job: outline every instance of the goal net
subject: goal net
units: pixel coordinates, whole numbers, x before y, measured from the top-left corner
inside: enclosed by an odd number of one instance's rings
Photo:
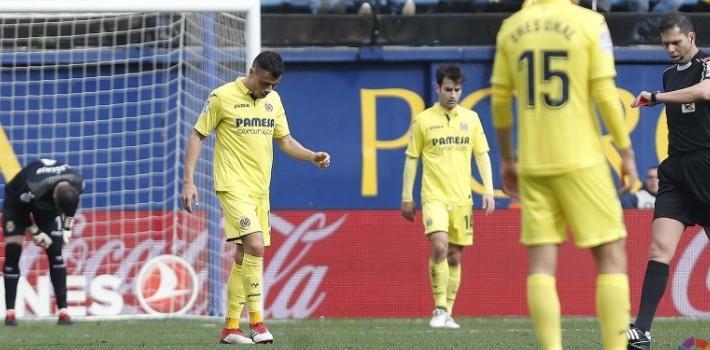
[[[0,150],[0,166],[6,183],[23,165],[39,158],[53,158],[76,167],[86,180],[73,240],[63,249],[67,263],[69,312],[74,316],[109,317],[124,315],[222,315],[222,286],[224,266],[231,266],[231,254],[221,240],[219,206],[213,193],[212,172],[213,136],[205,140],[195,176],[201,202],[195,214],[187,215],[181,205],[183,154],[186,141],[211,89],[245,74],[248,64],[259,49],[258,1],[223,1],[227,6],[213,6],[221,1],[194,2],[183,5],[170,2],[176,8],[147,8],[133,0],[98,8],[82,8],[83,1],[45,2],[48,8],[23,9],[23,1],[4,1],[0,6]],[[19,317],[53,316],[56,310],[44,252],[26,240],[20,263],[21,276],[15,309]],[[0,315],[4,315],[4,299],[0,301]],[[0,265],[4,259],[0,243]]]

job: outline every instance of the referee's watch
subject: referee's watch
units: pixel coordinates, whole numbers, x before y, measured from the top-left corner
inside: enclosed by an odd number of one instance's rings
[[[652,104],[656,104],[660,102],[657,99],[657,94],[661,91],[656,91],[652,93],[651,92],[651,97],[650,101]]]

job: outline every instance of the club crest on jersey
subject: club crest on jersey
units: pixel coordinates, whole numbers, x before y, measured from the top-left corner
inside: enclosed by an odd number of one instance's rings
[[[240,227],[243,229],[245,229],[249,227],[251,223],[249,218],[245,217],[242,217],[240,221]]]
[[[682,113],[692,113],[696,111],[695,103],[686,103],[681,105]]]
[[[469,126],[468,123],[464,122],[461,122],[459,126],[461,131],[467,131],[469,130]]]
[[[267,113],[268,111],[269,113],[273,111],[273,105],[271,103],[267,102],[266,102],[264,106],[264,107]]]
[[[7,222],[5,226],[5,231],[8,232],[12,232],[16,229],[14,221],[10,221],[12,220],[8,221]]]

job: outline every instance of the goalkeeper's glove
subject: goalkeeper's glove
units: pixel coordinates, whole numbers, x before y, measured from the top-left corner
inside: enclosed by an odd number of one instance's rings
[[[71,238],[72,234],[73,218],[74,217],[70,217],[66,216],[63,222],[62,236],[65,245],[68,244]]]
[[[52,243],[51,237],[47,234],[39,230],[39,229],[35,223],[25,229],[30,233],[35,244],[40,247],[47,249]]]

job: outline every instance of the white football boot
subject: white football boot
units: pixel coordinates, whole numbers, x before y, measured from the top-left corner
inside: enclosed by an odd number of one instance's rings
[[[455,329],[459,329],[460,327],[460,325],[453,319],[451,315],[447,313],[445,321],[445,326],[446,328]]]
[[[251,338],[246,336],[240,329],[223,329],[220,338],[220,343],[225,344],[254,344],[254,342]]]
[[[429,323],[430,327],[435,328],[442,328],[446,327],[446,322],[448,314],[446,310],[441,308],[435,308],[433,312],[433,316],[431,319]]]
[[[250,325],[251,333],[251,338],[255,344],[273,343],[274,339],[273,336],[262,322]]]

